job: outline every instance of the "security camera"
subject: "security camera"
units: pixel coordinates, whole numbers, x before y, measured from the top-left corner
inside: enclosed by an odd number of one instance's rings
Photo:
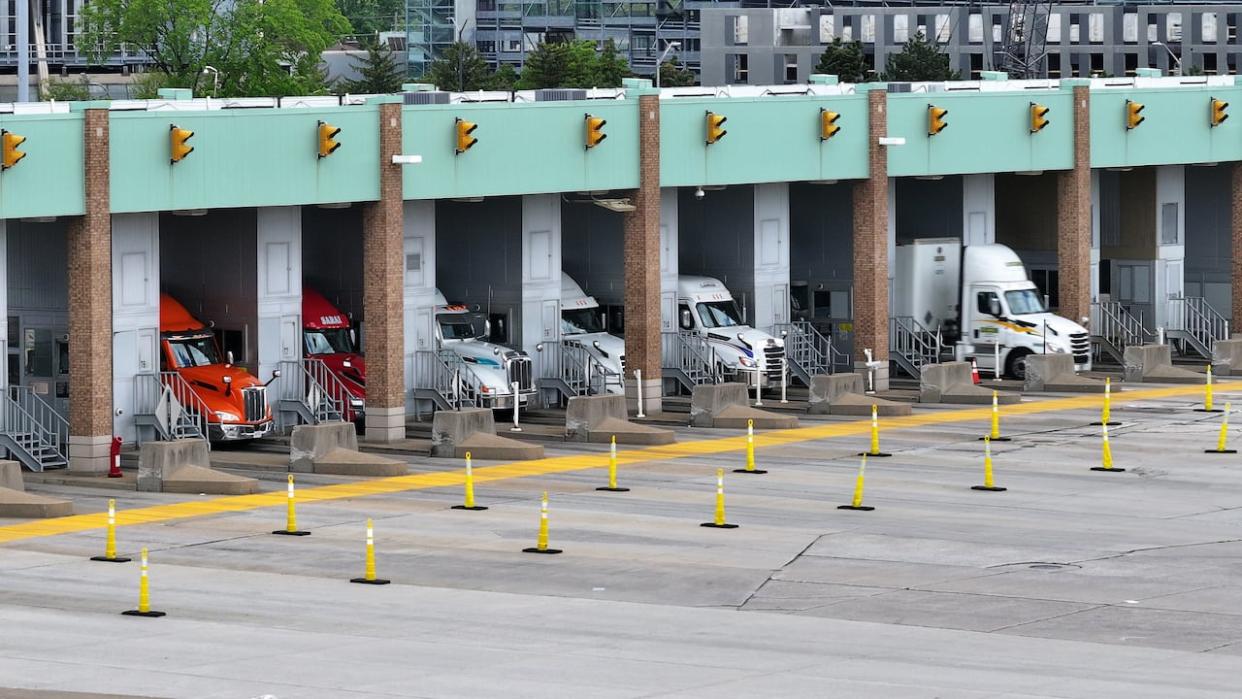
[[[695,198],[700,200],[704,198],[705,194],[704,190],[700,187],[696,188],[696,189],[694,194]]]

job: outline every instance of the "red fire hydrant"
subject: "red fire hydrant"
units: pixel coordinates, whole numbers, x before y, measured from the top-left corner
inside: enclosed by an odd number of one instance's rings
[[[119,436],[114,436],[110,449],[110,467],[106,477],[111,478],[122,478],[122,473],[120,467],[120,455],[122,443],[122,438]]]

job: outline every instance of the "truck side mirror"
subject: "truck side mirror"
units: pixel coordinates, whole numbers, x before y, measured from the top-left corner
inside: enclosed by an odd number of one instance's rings
[[[694,327],[692,314],[689,309],[682,308],[680,312],[679,320],[679,324],[682,329],[690,330]]]
[[[990,297],[988,300],[988,313],[999,318],[1002,312],[1001,305],[999,299],[995,297]]]
[[[226,364],[232,365],[234,362],[234,356],[232,350],[226,352]]]

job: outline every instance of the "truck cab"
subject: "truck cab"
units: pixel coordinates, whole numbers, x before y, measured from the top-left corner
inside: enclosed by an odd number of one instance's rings
[[[435,300],[435,332],[438,348],[462,362],[474,380],[462,379],[466,391],[477,391],[485,406],[493,408],[512,408],[515,400],[513,384],[518,383],[516,399],[519,404],[526,404],[536,391],[532,360],[526,352],[489,342],[489,325],[484,316],[461,304],[450,304],[437,288]]]
[[[166,293],[162,293],[160,301],[160,350],[161,370],[176,372],[205,407],[208,426],[208,439],[213,442],[250,440],[265,436],[273,428],[272,413],[267,398],[266,385],[243,368],[233,365],[230,357],[222,358],[216,338],[210,327],[193,317],[183,305]]]
[[[592,296],[587,295],[569,275],[562,273],[561,316],[561,336],[564,341],[575,343],[594,358],[605,371],[624,378],[624,339],[606,332],[606,316],[597,300]],[[604,380],[603,384],[609,393],[623,394],[622,381]]]
[[[784,369],[785,349],[783,340],[748,325],[729,291],[722,282],[714,278],[699,276],[679,276],[678,281],[678,308],[677,319],[679,331],[703,337],[712,349],[719,369],[727,376],[742,374],[758,374],[761,385],[779,384]]]
[[[304,350],[305,357],[322,361],[324,365],[338,380],[346,395],[333,397],[342,404],[342,419],[348,422],[362,422],[365,416],[366,372],[365,359],[358,351],[356,335],[348,315],[343,313],[316,290],[306,287],[303,291],[302,311]]]

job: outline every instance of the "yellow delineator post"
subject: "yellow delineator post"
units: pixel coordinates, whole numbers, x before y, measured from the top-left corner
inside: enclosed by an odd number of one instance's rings
[[[1227,402],[1225,406],[1218,437],[1217,448],[1205,450],[1205,453],[1232,454],[1236,454],[1237,450],[1227,448],[1227,440],[1228,420],[1231,409],[1231,402]]]
[[[755,469],[754,433],[753,419],[748,419],[747,423],[746,452],[746,466],[742,469],[734,469],[734,473],[766,474],[767,470]]]
[[[992,401],[990,431],[989,435],[980,438],[980,440],[1001,441],[1011,441],[1010,438],[1001,436],[1000,429],[1000,417],[998,399],[998,392],[994,390],[992,393]]]
[[[1094,471],[1113,472],[1123,472],[1127,469],[1114,467],[1108,431],[1108,425],[1102,425],[1102,465],[1090,468]]]
[[[151,611],[150,606],[148,568],[148,549],[144,547],[141,551],[139,594],[139,601],[137,609],[122,612],[123,615],[146,617],[163,617],[166,613],[159,611]]]
[[[871,408],[871,420],[870,447],[869,451],[859,453],[860,456],[883,457],[888,457],[892,454],[880,452],[878,417],[878,410],[877,406],[873,404]]]
[[[294,476],[289,473],[287,488],[287,522],[285,530],[274,530],[271,534],[293,536],[302,536],[311,535],[310,531],[298,530],[296,517],[295,496]]]
[[[374,532],[372,519],[368,518],[366,522],[366,534],[365,567],[364,577],[358,578],[352,578],[349,582],[354,583],[376,585],[385,585],[390,583],[390,580],[377,578],[376,573],[376,569],[374,545]]]
[[[524,548],[523,552],[529,553],[546,554],[558,554],[563,553],[561,549],[548,548],[548,495],[545,490],[542,495],[540,513],[540,522],[536,546],[531,548]]]
[[[609,482],[607,486],[597,487],[596,491],[621,492],[627,492],[631,489],[617,486],[617,454],[616,439],[615,435],[611,437],[610,444],[608,472],[608,476]]]
[[[851,504],[838,506],[838,509],[844,510],[865,511],[873,511],[875,507],[862,505],[863,501],[865,478],[865,471],[868,454],[863,453],[856,479],[855,487]]]
[[[487,510],[489,507],[476,505],[474,494],[474,488],[472,468],[472,457],[471,452],[467,451],[465,455],[465,470],[464,503],[461,505],[454,505],[451,509],[476,511]]]
[[[1120,422],[1111,421],[1111,377],[1105,377],[1104,401],[1101,410],[1101,417],[1099,421],[1090,423],[1090,425],[1095,426],[1107,425],[1108,426],[1119,426]]]
[[[1211,364],[1207,364],[1206,379],[1204,390],[1204,403],[1202,408],[1196,410],[1200,412],[1221,412],[1220,409],[1214,409],[1213,398],[1212,369]]]
[[[116,530],[115,499],[109,499],[105,552],[103,556],[93,556],[90,560],[96,561],[113,562],[118,563],[129,562],[131,559],[127,557],[118,557],[116,553]]]
[[[972,490],[997,492],[1006,491],[1008,488],[995,486],[993,472],[993,465],[990,445],[992,440],[985,436],[984,441],[985,452],[984,459],[984,481],[983,485],[972,486]]]
[[[738,528],[739,525],[726,522],[724,492],[724,469],[718,468],[716,474],[717,478],[714,520],[710,522],[703,523],[699,526],[711,528],[728,529]]]

